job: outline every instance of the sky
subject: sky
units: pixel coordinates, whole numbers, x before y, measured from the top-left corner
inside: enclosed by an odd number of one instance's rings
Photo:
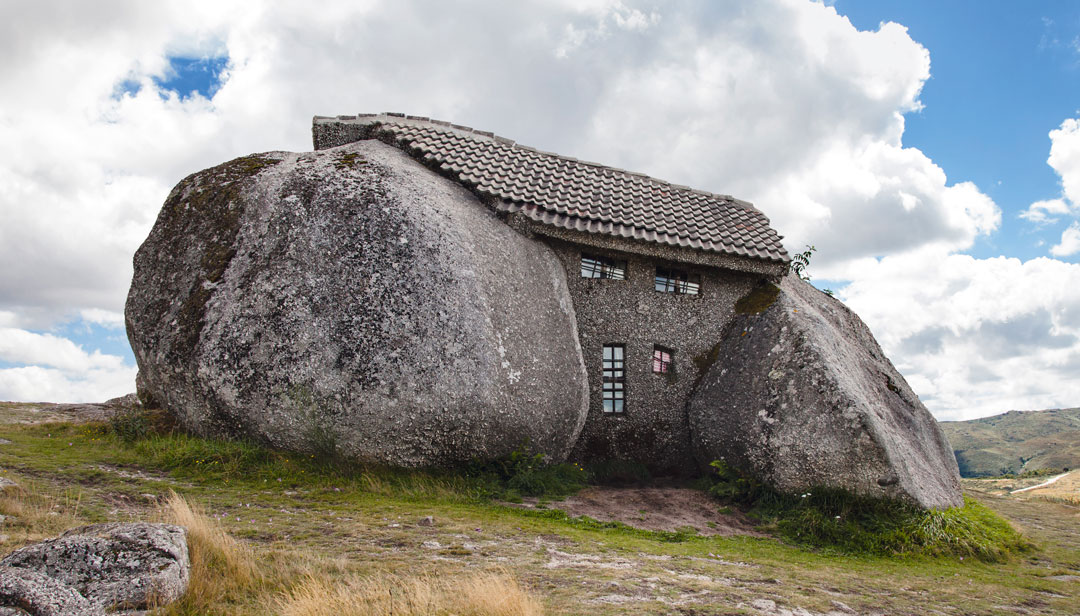
[[[0,286],[0,400],[100,401],[133,391],[137,369],[123,329],[123,306],[131,279],[133,253],[145,239],[171,187],[191,173],[252,152],[311,150],[311,116],[397,111],[473,126],[543,150],[607,164],[751,201],[769,216],[791,253],[816,246],[808,274],[858,313],[930,411],[940,420],[966,419],[1017,410],[1080,406],[1080,4],[1070,2],[797,0],[719,1],[330,1],[313,10],[305,3],[0,0]]]

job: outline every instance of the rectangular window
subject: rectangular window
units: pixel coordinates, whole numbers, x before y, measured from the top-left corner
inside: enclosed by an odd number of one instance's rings
[[[654,345],[652,372],[664,374],[671,372],[672,350],[658,345]]]
[[[655,281],[655,290],[661,292],[666,292],[679,294],[698,295],[700,288],[700,276],[687,274],[687,272],[679,270],[674,270],[657,267]]]
[[[624,362],[625,346],[620,344],[612,344],[603,346],[603,376],[602,380],[603,400],[604,413],[620,413],[624,412],[625,396],[625,373]]]
[[[582,254],[581,261],[581,276],[584,278],[595,278],[617,280],[625,280],[626,262],[597,256]]]

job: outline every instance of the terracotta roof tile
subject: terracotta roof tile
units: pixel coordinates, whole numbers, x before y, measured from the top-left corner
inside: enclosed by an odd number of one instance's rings
[[[425,118],[390,113],[379,115],[339,116],[335,118],[315,118],[315,125],[340,124],[360,128],[326,133],[321,142],[318,129],[315,136],[316,148],[332,147],[360,139],[376,138],[394,143],[411,155],[457,177],[458,181],[497,198],[496,210],[519,213],[532,220],[557,227],[776,262],[786,262],[790,260],[768,218],[747,202],[672,184],[647,176],[536,150],[490,133]]]

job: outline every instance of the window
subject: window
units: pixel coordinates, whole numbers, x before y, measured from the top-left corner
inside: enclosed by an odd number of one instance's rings
[[[653,373],[665,374],[669,373],[671,369],[672,355],[672,350],[658,345],[654,345],[652,368]]]
[[[625,346],[620,344],[612,344],[603,346],[603,376],[602,380],[603,400],[604,413],[620,413],[624,412],[625,394],[625,375],[624,362]]]
[[[581,261],[581,276],[584,278],[594,278],[618,280],[625,280],[626,262],[597,256],[582,254]]]
[[[700,288],[700,276],[696,275],[689,275],[684,271],[667,269],[658,267],[656,271],[655,284],[655,290],[661,292],[666,292],[679,294],[698,295]]]

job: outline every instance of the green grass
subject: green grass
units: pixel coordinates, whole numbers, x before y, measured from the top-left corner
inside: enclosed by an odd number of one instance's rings
[[[201,438],[178,430],[158,415],[128,413],[117,417],[108,424],[44,424],[26,428],[26,445],[50,450],[49,458],[58,468],[78,466],[88,451],[74,444],[91,445],[109,450],[116,464],[150,468],[188,482],[257,489],[266,488],[355,491],[414,499],[431,498],[454,502],[520,501],[522,496],[557,499],[573,494],[586,485],[590,474],[579,465],[570,463],[546,464],[540,454],[530,454],[524,446],[501,459],[456,469],[409,470],[367,465],[333,456],[321,456],[276,450],[248,441]],[[87,471],[103,477],[102,471]]]
[[[633,613],[656,615],[673,613],[672,601],[682,601],[682,613],[750,613],[749,602],[766,597],[785,609],[829,612],[836,598],[861,613],[919,614],[934,610],[946,613],[1000,613],[1034,609],[1049,614],[1074,613],[1075,583],[1053,578],[1080,572],[1080,548],[1074,514],[1061,505],[1007,500],[984,496],[979,498],[1031,530],[1042,549],[1022,554],[1010,552],[1005,562],[955,556],[956,551],[900,551],[901,557],[815,545],[812,541],[788,539],[776,525],[771,528],[785,540],[747,536],[705,537],[686,531],[659,533],[583,517],[570,518],[553,503],[547,508],[519,508],[502,504],[510,479],[532,464],[524,451],[507,471],[405,471],[364,466],[271,450],[251,443],[204,439],[181,433],[154,419],[147,434],[126,441],[104,424],[5,425],[0,434],[12,443],[0,446],[0,468],[29,490],[18,505],[30,513],[3,522],[4,550],[14,549],[31,538],[25,526],[39,519],[43,534],[57,532],[54,526],[123,519],[154,519],[156,503],[143,495],[177,491],[251,551],[260,562],[281,568],[282,574],[252,588],[171,610],[169,614],[273,614],[263,600],[270,594],[287,591],[307,573],[335,583],[359,575],[454,575],[504,566],[555,613],[588,613],[599,616]],[[922,525],[926,536],[955,522],[943,517]],[[633,602],[607,604],[599,599],[609,595],[637,597]],[[968,518],[987,510],[976,504],[964,507]],[[434,516],[434,526],[417,525],[425,516]],[[828,525],[818,517],[808,527]]]
[[[718,472],[710,492],[725,502],[741,503],[767,529],[797,545],[840,554],[887,556],[917,555],[921,556],[973,558],[989,562],[1001,562],[1033,550],[1034,546],[1024,538],[1005,520],[974,500],[966,497],[963,506],[940,510],[926,510],[896,501],[861,496],[839,489],[817,488],[802,494],[783,494],[742,475],[722,463],[713,463]]]

